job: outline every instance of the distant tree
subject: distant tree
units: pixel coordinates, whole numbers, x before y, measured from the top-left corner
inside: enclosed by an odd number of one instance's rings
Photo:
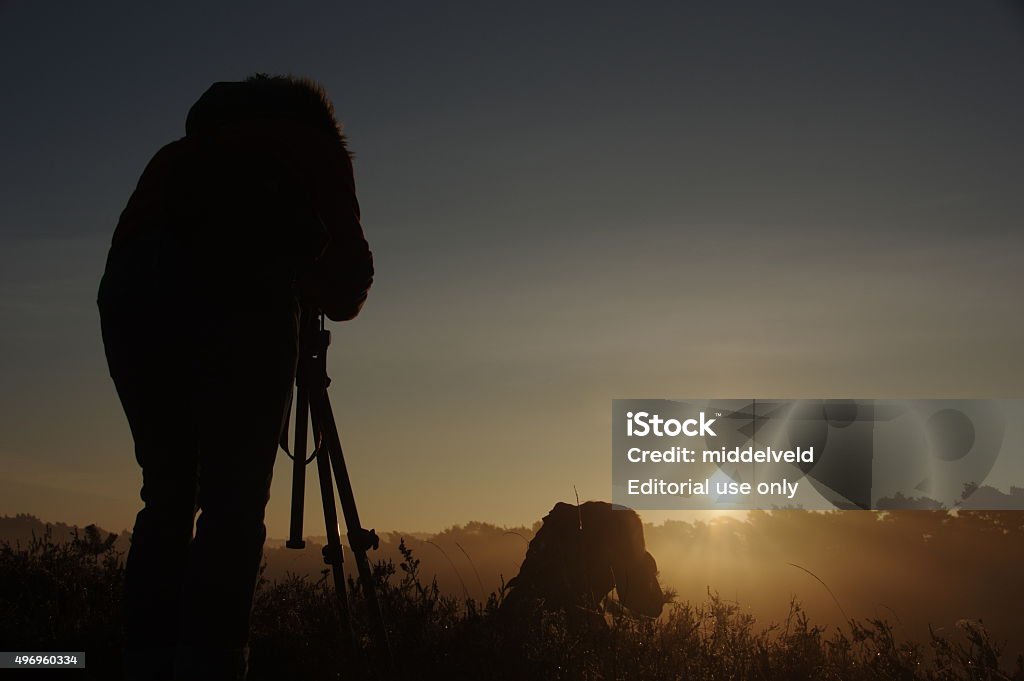
[[[90,524],[83,529],[84,536],[80,535],[76,531],[72,541],[73,546],[83,553],[88,555],[97,556],[103,555],[112,549],[118,538],[117,534],[111,533],[103,540],[101,529],[94,524]]]

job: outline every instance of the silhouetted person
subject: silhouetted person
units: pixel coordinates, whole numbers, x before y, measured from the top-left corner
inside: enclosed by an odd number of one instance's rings
[[[245,81],[216,83],[191,107],[186,124],[186,136],[162,148],[147,166],[115,230],[98,299],[107,361],[131,429],[143,475],[142,500],[127,561],[125,596],[125,669],[129,679],[173,678],[183,679],[242,679],[246,673],[250,611],[265,538],[264,514],[280,434],[287,415],[296,367],[299,300],[319,306],[335,322],[357,316],[373,279],[372,258],[361,228],[350,159],[330,102],[313,81],[259,75]]]

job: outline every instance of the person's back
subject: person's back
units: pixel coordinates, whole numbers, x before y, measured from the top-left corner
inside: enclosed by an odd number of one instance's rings
[[[372,258],[361,229],[349,157],[331,107],[319,87],[308,81],[258,76],[241,83],[219,83],[210,88],[189,112],[185,137],[162,148],[148,165],[115,230],[98,298],[107,362],[131,428],[143,477],[143,509],[137,516],[128,560],[125,594],[126,672],[129,678],[173,678],[191,678],[243,678],[246,665],[249,616],[265,534],[263,519],[280,432],[287,418],[295,372],[300,302],[322,309],[332,320],[349,320],[359,312],[373,278]]]

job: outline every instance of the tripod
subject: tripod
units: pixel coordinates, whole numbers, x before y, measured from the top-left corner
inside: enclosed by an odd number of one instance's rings
[[[282,433],[282,446],[294,461],[290,533],[286,546],[292,550],[306,547],[302,536],[306,465],[315,459],[318,471],[328,544],[322,549],[324,561],[331,569],[344,642],[351,651],[357,649],[351,627],[343,563],[344,559],[334,493],[335,479],[347,530],[347,539],[356,562],[360,585],[366,602],[370,633],[384,673],[390,669],[390,649],[366,551],[379,548],[379,539],[375,531],[362,528],[345,462],[339,434],[334,418],[327,390],[330,383],[326,368],[326,355],[331,332],[324,328],[324,314],[310,306],[303,306],[300,319],[299,354],[296,381],[296,400],[294,446],[292,452],[287,452],[287,426]],[[314,450],[306,459],[307,425],[311,418]]]

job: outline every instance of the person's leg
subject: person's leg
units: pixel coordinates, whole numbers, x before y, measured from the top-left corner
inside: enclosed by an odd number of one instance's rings
[[[135,444],[135,455],[144,475],[141,496],[145,506],[137,515],[127,560],[124,593],[125,671],[128,679],[169,679],[177,638],[178,607],[196,507],[198,476],[198,447],[189,409],[189,365],[186,348],[174,341],[174,328],[145,314],[145,307],[132,299],[107,295],[100,297],[101,321],[109,368],[123,406]]]
[[[187,464],[195,449],[195,441],[167,439],[155,444],[145,436],[136,440],[136,451],[143,468],[142,498],[146,506],[137,514],[127,560],[124,592],[125,660],[130,679],[170,679],[174,656],[178,641],[179,605],[195,515],[197,479],[195,467]]]
[[[251,608],[265,539],[264,517],[279,438],[290,401],[297,350],[297,324],[294,300],[268,304],[250,316],[234,312],[220,323],[212,322],[204,345],[209,349],[196,415],[200,433],[199,517],[189,559],[181,621],[182,641],[174,669],[178,679],[239,679],[245,676]]]

